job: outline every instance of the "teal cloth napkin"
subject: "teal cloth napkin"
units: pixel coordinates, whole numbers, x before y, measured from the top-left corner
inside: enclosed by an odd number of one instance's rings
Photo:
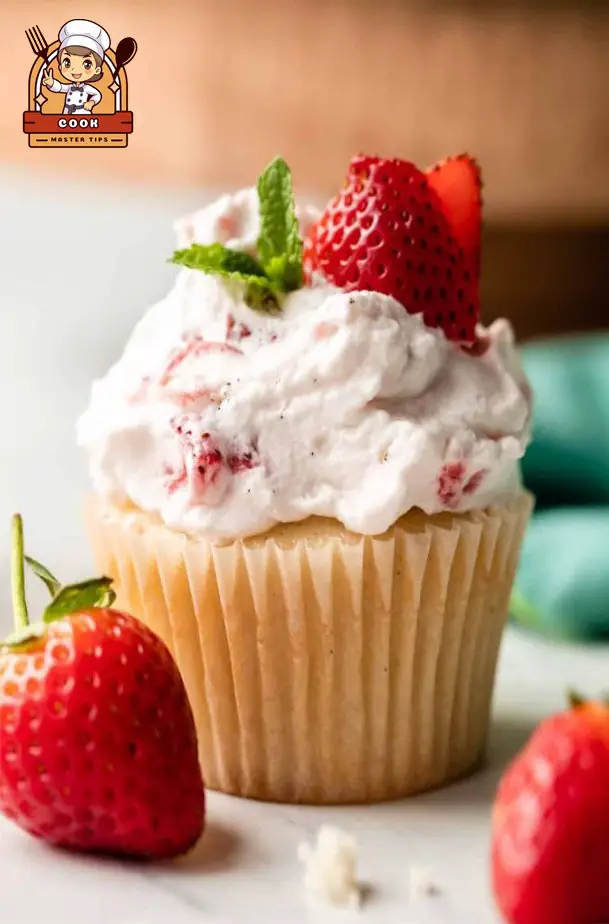
[[[523,462],[523,482],[536,496],[537,506],[525,539],[511,607],[512,617],[527,626],[554,637],[587,641],[609,639],[609,336],[595,335],[527,345],[523,350],[524,367],[531,382],[535,399],[533,440]]]

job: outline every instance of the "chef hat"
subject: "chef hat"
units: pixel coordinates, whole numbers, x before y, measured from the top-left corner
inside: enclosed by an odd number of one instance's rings
[[[68,22],[63,26],[59,33],[60,51],[69,46],[81,46],[89,49],[99,55],[103,62],[105,51],[110,47],[110,38],[108,34],[101,26],[91,21],[76,19]]]

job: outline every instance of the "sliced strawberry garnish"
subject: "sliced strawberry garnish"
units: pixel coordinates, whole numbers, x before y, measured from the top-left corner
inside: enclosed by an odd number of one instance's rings
[[[351,162],[345,186],[330,203],[308,236],[304,248],[305,268],[308,274],[320,273],[333,284],[346,290],[372,290],[393,296],[412,314],[422,313],[425,323],[431,327],[441,327],[449,339],[469,343],[475,340],[475,326],[478,318],[477,281],[471,265],[457,239],[444,206],[425,174],[407,161],[361,156]]]
[[[458,242],[463,247],[465,254],[471,258],[474,270],[478,273],[480,262],[482,187],[480,169],[476,161],[466,153],[455,157],[449,157],[428,168],[426,172],[429,186],[435,190],[441,200]]]

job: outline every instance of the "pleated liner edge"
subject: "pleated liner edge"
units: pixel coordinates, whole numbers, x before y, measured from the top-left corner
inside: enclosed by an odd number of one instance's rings
[[[142,512],[110,508],[92,499],[86,512],[98,568],[116,579],[119,605],[145,622],[167,642],[183,673],[198,731],[200,759],[208,788],[262,800],[319,804],[373,802],[400,797],[444,784],[475,769],[484,753],[497,658],[522,538],[533,502],[524,491],[504,506],[463,514],[407,514],[383,535],[374,537],[351,534],[335,521],[316,518],[276,528],[263,536],[220,545],[172,531]]]

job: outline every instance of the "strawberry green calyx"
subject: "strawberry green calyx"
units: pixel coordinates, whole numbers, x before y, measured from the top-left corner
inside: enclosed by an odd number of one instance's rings
[[[112,579],[108,577],[97,578],[71,585],[62,586],[55,576],[44,566],[24,554],[23,522],[20,514],[15,514],[12,519],[11,579],[14,616],[14,630],[3,643],[10,647],[27,647],[29,643],[44,636],[47,624],[85,609],[110,607],[117,596],[111,587]],[[35,575],[44,582],[52,598],[43,613],[42,621],[30,624],[25,592],[25,567],[26,563]]]
[[[574,689],[571,688],[567,690],[567,699],[569,707],[574,710],[578,710],[587,707],[595,708],[599,707],[602,709],[609,709],[609,694],[605,693],[598,697],[592,700],[587,698]]]
[[[570,708],[574,709],[578,709],[586,705],[587,705],[588,700],[577,691],[573,689],[567,689],[567,700]]]
[[[43,619],[45,623],[49,623],[82,610],[97,607],[105,608],[110,607],[116,598],[116,594],[111,587],[112,579],[107,577],[102,577],[75,584],[61,587],[44,610]]]
[[[215,275],[243,284],[245,291],[244,298],[249,307],[262,313],[273,314],[280,310],[280,296],[303,286],[302,246],[295,209],[290,171],[284,159],[277,158],[261,173],[257,183],[260,219],[260,232],[257,243],[259,260],[244,252],[231,249],[219,243],[208,245],[193,243],[190,247],[175,251],[169,262]]]
[[[25,562],[35,575],[41,579],[46,586],[52,597],[61,589],[61,584],[48,569],[33,559],[26,555],[25,556]]]

